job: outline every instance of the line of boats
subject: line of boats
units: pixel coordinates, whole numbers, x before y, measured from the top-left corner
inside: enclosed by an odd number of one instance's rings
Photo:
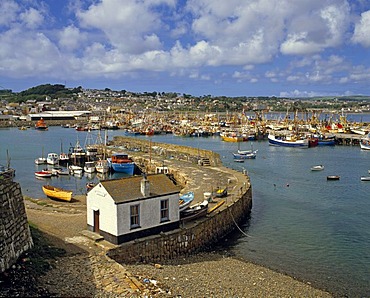
[[[315,165],[311,167],[311,171],[321,171],[325,169],[324,165]],[[328,181],[339,180],[340,180],[340,176],[338,175],[328,175],[327,178]],[[370,181],[370,176],[361,176],[360,179],[362,181]],[[370,170],[368,170],[368,174],[370,175]]]

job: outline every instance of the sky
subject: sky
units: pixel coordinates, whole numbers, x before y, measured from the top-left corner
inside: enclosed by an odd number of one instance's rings
[[[175,92],[197,96],[268,96],[293,97],[360,95],[370,95],[370,0],[160,0],[0,0],[0,89],[11,89],[16,93],[41,84],[62,84],[71,88],[80,86],[84,88],[122,90],[137,92]]]

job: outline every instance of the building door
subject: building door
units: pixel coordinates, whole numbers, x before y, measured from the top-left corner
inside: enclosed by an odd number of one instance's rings
[[[99,233],[100,232],[99,227],[99,216],[100,214],[99,210],[94,210],[94,225],[93,230],[95,233]]]

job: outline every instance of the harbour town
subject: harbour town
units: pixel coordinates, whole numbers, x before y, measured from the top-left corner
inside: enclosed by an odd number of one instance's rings
[[[249,161],[266,158],[263,147],[285,148],[312,152],[318,148],[350,147],[354,150],[367,152],[370,148],[369,125],[367,121],[350,121],[343,109],[338,113],[328,113],[318,109],[300,114],[299,103],[292,102],[292,111],[271,113],[259,103],[243,105],[243,112],[156,111],[147,109],[136,113],[128,110],[112,109],[113,103],[98,114],[94,108],[71,111],[54,109],[49,99],[41,103],[29,103],[38,109],[22,116],[9,115],[9,109],[1,124],[5,131],[14,131],[42,138],[47,135],[48,139],[33,157],[34,175],[46,198],[30,197],[17,188],[18,168],[13,169],[12,152],[7,152],[7,160],[0,173],[4,178],[2,204],[11,208],[14,204],[7,202],[10,192],[17,206],[24,201],[25,209],[22,214],[40,230],[61,240],[57,241],[67,252],[72,251],[69,260],[76,258],[75,250],[87,251],[88,259],[98,266],[92,266],[95,277],[83,283],[93,283],[94,287],[89,289],[73,285],[66,289],[49,278],[59,270],[49,270],[40,291],[66,296],[119,295],[124,296],[193,296],[185,287],[174,282],[181,272],[171,268],[180,267],[191,270],[198,270],[191,260],[199,260],[204,273],[214,265],[209,260],[218,259],[215,264],[225,266],[225,272],[236,265],[246,276],[254,272],[260,281],[269,280],[268,285],[257,282],[250,283],[243,280],[243,287],[238,287],[239,280],[227,280],[232,286],[212,284],[209,279],[182,277],[191,280],[199,289],[195,297],[211,296],[220,297],[232,295],[248,297],[278,295],[329,297],[329,293],[320,291],[286,276],[241,262],[229,255],[212,252],[214,247],[231,235],[239,234],[249,238],[242,227],[250,218],[253,207],[252,184],[249,173],[253,168]],[[27,223],[16,218],[13,225],[22,225],[23,237],[9,238],[9,248],[15,242],[23,244],[16,254],[4,259],[2,271],[22,267],[17,259],[33,246]],[[233,166],[225,166],[226,157],[214,151],[201,148],[200,143],[223,144],[227,148]],[[82,192],[78,193],[64,187],[90,176],[94,178],[87,182]],[[180,140],[189,140],[192,146],[163,143],[155,141],[167,136]],[[323,173],[328,169],[320,163],[311,167],[312,172]],[[60,136],[73,135],[74,143],[66,147]],[[164,273],[168,267],[175,276],[172,281]],[[71,225],[67,210],[77,223]],[[337,177],[341,175],[326,175],[327,180]],[[209,285],[202,289],[200,283]],[[273,183],[275,191],[278,183]],[[116,136],[108,138],[110,133]]]

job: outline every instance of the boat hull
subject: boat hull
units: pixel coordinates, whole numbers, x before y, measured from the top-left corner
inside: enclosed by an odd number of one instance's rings
[[[108,158],[108,163],[112,171],[120,173],[125,173],[131,175],[135,174],[134,173],[134,168],[135,166],[134,162],[122,163],[115,163],[111,162]]]
[[[72,197],[72,191],[66,190],[59,188],[54,187],[49,185],[44,185],[42,188],[45,195],[50,198],[65,201],[71,201]]]
[[[309,143],[308,139],[293,141],[287,141],[280,139],[275,138],[275,136],[271,135],[269,135],[268,138],[269,144],[275,146],[289,147],[298,148],[307,148],[309,147]]]

